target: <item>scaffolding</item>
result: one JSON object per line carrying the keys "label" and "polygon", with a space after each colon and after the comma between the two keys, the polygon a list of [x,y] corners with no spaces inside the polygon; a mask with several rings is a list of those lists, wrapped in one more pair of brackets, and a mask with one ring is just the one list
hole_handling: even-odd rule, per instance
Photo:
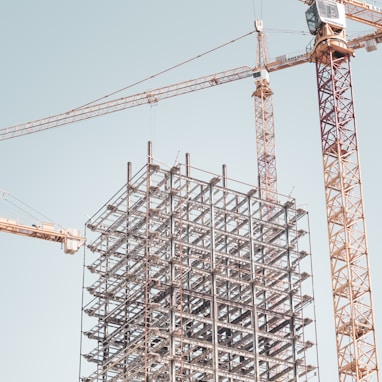
{"label": "scaffolding", "polygon": [[[87,278],[91,278],[83,308],[90,330],[83,330],[82,356],[87,360],[81,367],[82,382],[101,381],[139,382],[156,381],[222,382],[295,381],[318,380],[317,357],[308,216],[304,210],[297,208],[294,199],[287,198],[282,202],[261,200],[258,188],[228,180],[225,168],[220,176],[203,172],[204,180],[191,177],[189,155],[185,156],[187,164],[168,167],[153,161],[150,145],[147,164],[133,177],[129,163],[127,183],[87,222],[87,227],[98,235],[89,246],[91,261],[85,261]],[[227,187],[228,181],[237,185],[236,190]],[[299,228],[302,223],[307,229]]]}

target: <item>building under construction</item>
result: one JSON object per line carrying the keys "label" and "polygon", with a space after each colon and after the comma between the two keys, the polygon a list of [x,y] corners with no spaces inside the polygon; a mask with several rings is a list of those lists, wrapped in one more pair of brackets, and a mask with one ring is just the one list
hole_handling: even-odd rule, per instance
{"label": "building under construction", "polygon": [[[224,165],[220,176],[191,168],[188,154],[184,165],[169,167],[154,162],[150,150],[147,163],[134,177],[129,164],[127,183],[89,220],[87,227],[98,235],[89,246],[91,260],[86,264],[87,294],[83,308],[85,315],[83,333],[82,355],[86,361],[81,364],[82,381],[125,381],[132,382],[155,381],[209,381],[218,382],[295,381],[318,380],[316,349],[314,307],[312,293],[310,245],[307,212],[297,208],[293,199],[280,197],[278,202],[263,200],[259,189],[227,178]],[[199,178],[191,177],[191,171],[197,173]]]}

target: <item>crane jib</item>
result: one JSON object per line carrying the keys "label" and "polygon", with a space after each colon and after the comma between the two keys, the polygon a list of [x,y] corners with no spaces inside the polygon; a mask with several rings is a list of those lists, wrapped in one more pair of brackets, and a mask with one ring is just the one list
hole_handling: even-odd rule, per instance
{"label": "crane jib", "polygon": [[67,112],[53,116],[2,129],[0,129],[0,140],[5,140],[45,130],[107,114],[142,105],[156,103],[164,99],[196,91],[231,82],[246,78],[251,77],[253,73],[253,69],[246,66],[199,78],[148,91],[125,97],[84,107],[73,109]]}

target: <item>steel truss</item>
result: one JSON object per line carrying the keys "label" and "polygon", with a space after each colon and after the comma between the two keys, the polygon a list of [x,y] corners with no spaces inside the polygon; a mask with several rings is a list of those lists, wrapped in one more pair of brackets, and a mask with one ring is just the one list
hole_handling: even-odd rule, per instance
{"label": "steel truss", "polygon": [[269,86],[269,83],[263,83],[259,85],[254,93],[255,109],[256,139],[257,145],[257,157],[258,169],[259,185],[262,192],[262,198],[266,200],[277,201],[277,174],[276,165],[275,140],[273,110],[273,104],[272,97],[273,93]]}
{"label": "steel truss", "polygon": [[258,42],[257,47],[257,60],[256,65],[258,72],[254,75],[256,88],[253,94],[254,100],[256,135],[256,141],[257,161],[259,185],[261,198],[270,201],[277,202],[278,193],[277,180],[277,174],[274,123],[273,102],[272,97],[273,93],[270,87],[269,78],[269,74],[267,70],[268,58],[266,42],[265,36],[263,32],[263,24],[262,20],[256,20],[255,24]]}
{"label": "steel truss", "polygon": [[[316,359],[314,307],[310,274],[309,234],[298,226],[307,223],[307,212],[296,208],[294,201],[286,198],[283,204],[263,200],[257,197],[256,189],[243,192],[227,188],[224,174],[205,181],[190,177],[190,165],[186,165],[185,175],[181,165],[168,169],[163,169],[149,158],[147,165],[135,177],[128,176],[128,182],[91,220],[87,226],[99,235],[89,246],[96,257],[87,267],[95,281],[87,289],[90,296],[83,309],[94,326],[83,333],[92,347],[84,356],[96,369],[81,381],[127,381],[131,382],[152,381],[204,381],[227,382],[280,381],[304,381],[317,374]],[[263,216],[264,211],[272,211],[267,218]]]}
{"label": "steel truss", "polygon": [[351,81],[350,59],[348,55],[341,54],[329,47],[316,56],[316,70],[317,74],[325,188],[333,291],[338,362],[340,381],[378,380],[375,333],[370,284],[367,246],[357,138]]}

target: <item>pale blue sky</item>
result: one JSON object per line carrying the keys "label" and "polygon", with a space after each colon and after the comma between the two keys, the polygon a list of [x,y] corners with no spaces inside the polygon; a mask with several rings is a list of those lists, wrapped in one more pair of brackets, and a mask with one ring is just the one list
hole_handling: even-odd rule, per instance
{"label": "pale blue sky", "polygon": [[[158,1],[153,0],[73,1],[15,0],[3,3],[0,15],[0,45],[2,49],[0,80],[2,91],[1,128],[64,112],[142,79],[251,31],[255,17],[262,17],[267,28],[270,57],[303,50],[311,39],[310,35],[284,31],[306,31],[304,4],[297,0],[266,0],[260,13],[260,0]],[[0,186],[62,225],[83,228],[84,223],[126,180],[126,162],[131,160],[136,171],[146,162],[146,141],[153,140],[155,157],[170,164],[189,151],[193,166],[219,173],[223,162],[227,164],[229,177],[256,184],[256,155],[252,92],[254,88],[252,80],[248,79],[164,101],[155,107],[145,106],[32,135],[0,143],[1,180]],[[59,245],[1,233],[0,324],[2,331],[0,353],[0,374],[3,381],[65,382],[78,380],[82,273],[82,253],[72,256],[64,255]],[[295,197],[298,205],[310,210],[312,249],[314,259],[321,381],[336,379],[336,361],[320,144],[315,73],[313,63],[270,74],[274,95],[279,191]],[[381,76],[382,46],[374,53],[359,51],[352,65],[365,201],[376,320],[380,349],[382,345],[382,283],[379,272],[382,267],[380,244],[380,222],[382,213],[381,182]],[[254,66],[257,38],[253,35],[246,39],[120,95],[126,95],[245,65]],[[0,214],[29,224],[28,216],[17,215],[1,202]],[[369,29],[361,25],[356,28],[362,31]]]}

